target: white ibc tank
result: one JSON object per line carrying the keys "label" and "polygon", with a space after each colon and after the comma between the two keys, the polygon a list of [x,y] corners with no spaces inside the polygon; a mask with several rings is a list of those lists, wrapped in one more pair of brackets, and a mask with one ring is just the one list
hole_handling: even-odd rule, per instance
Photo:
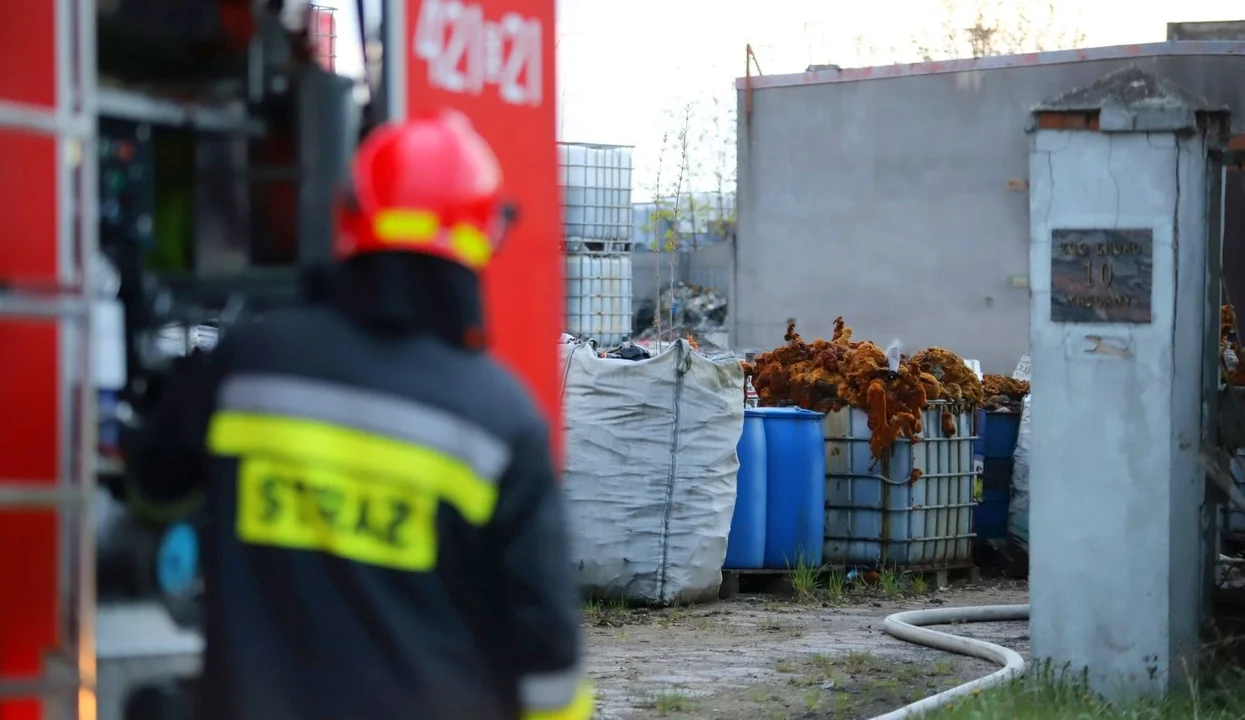
{"label": "white ibc tank", "polygon": [[566,302],[565,331],[577,335],[590,337],[597,340],[602,346],[611,347],[630,337],[632,326],[632,259],[629,253],[617,254],[600,254],[568,252],[565,257]]}
{"label": "white ibc tank", "polygon": [[[632,147],[559,143],[559,182],[563,189],[564,223],[568,247],[573,250],[581,248],[587,242],[590,249],[624,249],[613,244],[622,243],[629,246],[633,230],[633,210],[631,202],[632,167]],[[607,248],[593,248],[591,243],[611,243]]]}

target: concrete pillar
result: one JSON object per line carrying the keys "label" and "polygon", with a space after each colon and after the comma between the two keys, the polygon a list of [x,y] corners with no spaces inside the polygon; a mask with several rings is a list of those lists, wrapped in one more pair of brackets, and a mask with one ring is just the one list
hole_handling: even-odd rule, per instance
{"label": "concrete pillar", "polygon": [[1032,657],[1078,672],[1086,670],[1093,689],[1110,697],[1161,690],[1192,666],[1198,643],[1203,567],[1200,546],[1204,479],[1199,467],[1205,421],[1203,404],[1208,340],[1218,337],[1218,289],[1207,281],[1208,268],[1217,267],[1218,240],[1208,241],[1208,151],[1226,131],[1226,115],[1164,79],[1133,67],[1043,103],[1032,113],[1030,158],[1032,435],[1030,535]]}

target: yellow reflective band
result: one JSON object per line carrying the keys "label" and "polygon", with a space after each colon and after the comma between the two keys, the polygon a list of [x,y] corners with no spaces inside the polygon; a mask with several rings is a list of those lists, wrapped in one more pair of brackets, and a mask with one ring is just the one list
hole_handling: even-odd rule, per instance
{"label": "yellow reflective band", "polygon": [[222,411],[212,417],[207,446],[213,454],[239,457],[237,534],[244,542],[326,552],[362,562],[408,570],[429,570],[436,565],[435,514],[439,501],[454,507],[471,524],[482,525],[491,518],[497,499],[497,485],[476,474],[466,462],[425,446],[314,420],[253,413]]}
{"label": "yellow reflective band", "polygon": [[482,525],[490,520],[497,498],[497,489],[494,484],[475,474],[465,462],[427,447],[370,433],[306,419],[249,413],[221,412],[213,416],[208,439],[209,450],[215,454],[243,457],[257,455],[289,459],[309,466],[325,465],[358,475],[387,478],[430,493],[453,506],[472,524]]}
{"label": "yellow reflective band", "polygon": [[[373,230],[378,240],[390,244],[427,245],[435,242],[443,229],[438,216],[429,211],[393,209],[378,212],[373,224]],[[487,265],[492,256],[493,246],[488,236],[478,228],[465,224],[458,224],[448,231],[448,248],[453,256],[470,268],[479,269]]]}
{"label": "yellow reflective band", "polygon": [[563,708],[552,710],[547,709],[539,710],[525,710],[522,716],[522,720],[589,720],[593,717],[595,710],[595,704],[594,689],[590,682],[585,680],[580,685],[572,701]]}
{"label": "yellow reflective band", "polygon": [[374,221],[373,230],[378,240],[385,243],[404,244],[422,244],[430,242],[436,237],[441,228],[438,216],[428,211],[408,210],[386,210],[378,213]]}
{"label": "yellow reflective band", "polygon": [[467,225],[458,225],[450,233],[451,249],[464,265],[474,269],[479,269],[485,266],[491,258],[493,250],[492,244],[488,237],[477,228]]}

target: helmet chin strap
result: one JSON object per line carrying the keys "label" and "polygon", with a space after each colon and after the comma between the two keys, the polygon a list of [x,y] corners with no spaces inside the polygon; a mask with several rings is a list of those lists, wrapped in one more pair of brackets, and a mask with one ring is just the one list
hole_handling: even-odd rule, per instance
{"label": "helmet chin strap", "polygon": [[339,201],[343,209],[348,212],[358,213],[361,209],[353,183],[348,179],[341,182],[338,189],[339,197]]}

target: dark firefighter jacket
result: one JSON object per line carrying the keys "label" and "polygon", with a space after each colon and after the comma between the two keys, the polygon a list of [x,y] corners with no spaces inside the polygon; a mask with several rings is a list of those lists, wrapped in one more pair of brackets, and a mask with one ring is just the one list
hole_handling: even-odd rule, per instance
{"label": "dark firefighter jacket", "polygon": [[[137,462],[136,491],[146,503],[176,503],[201,488],[208,521],[204,536],[206,649],[199,720],[502,720],[591,717],[593,700],[580,674],[579,596],[571,575],[564,514],[543,420],[521,387],[489,357],[452,343],[464,322],[428,272],[438,261],[419,260],[411,278],[361,265],[337,284],[330,301],[280,311],[226,334],[216,350],[190,360],[171,381]],[[378,295],[385,282],[422,283],[423,297],[404,298],[402,289]],[[470,305],[474,286],[455,293]]]}

